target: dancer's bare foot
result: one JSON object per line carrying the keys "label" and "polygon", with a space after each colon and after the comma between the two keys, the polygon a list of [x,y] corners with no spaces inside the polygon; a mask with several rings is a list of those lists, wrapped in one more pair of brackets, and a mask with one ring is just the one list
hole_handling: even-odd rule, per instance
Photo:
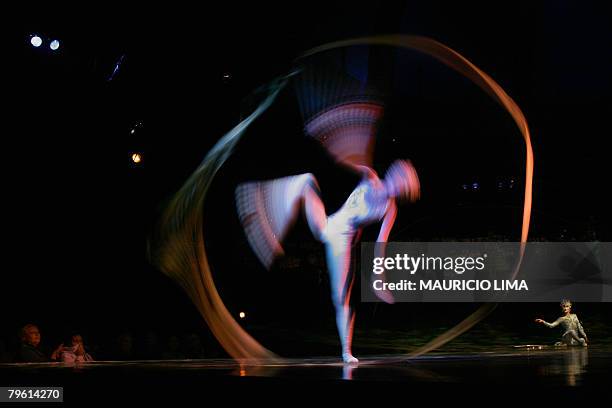
{"label": "dancer's bare foot", "polygon": [[359,362],[360,361],[356,358],[350,353],[343,353],[342,358],[343,356],[343,362],[346,364],[358,364]]}

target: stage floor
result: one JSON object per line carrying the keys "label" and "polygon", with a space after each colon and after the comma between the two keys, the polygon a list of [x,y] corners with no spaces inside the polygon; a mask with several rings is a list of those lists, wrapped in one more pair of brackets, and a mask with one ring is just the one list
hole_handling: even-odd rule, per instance
{"label": "stage floor", "polygon": [[576,392],[593,394],[607,391],[612,365],[612,347],[569,348],[524,348],[502,347],[485,352],[443,353],[429,354],[411,359],[398,355],[361,356],[360,365],[348,366],[341,363],[339,359],[327,357],[317,358],[287,359],[265,364],[242,363],[229,359],[162,361],[102,361],[67,367],[60,363],[36,364],[0,364],[0,386],[24,386],[29,385],[64,386],[65,401],[76,400],[102,399],[108,401],[121,400],[127,397],[136,399],[167,398],[209,395],[227,395],[233,398],[245,398],[257,395],[262,396],[280,389],[297,391],[306,398],[322,389],[346,391],[356,395],[378,391],[416,394],[459,389],[483,392],[493,390],[513,390],[520,393],[536,389],[544,392],[547,398]]}

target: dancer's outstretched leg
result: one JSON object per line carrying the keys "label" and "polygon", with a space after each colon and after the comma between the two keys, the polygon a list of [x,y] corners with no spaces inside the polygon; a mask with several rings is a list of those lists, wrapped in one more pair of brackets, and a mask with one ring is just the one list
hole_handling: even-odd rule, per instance
{"label": "dancer's outstretched leg", "polygon": [[321,240],[321,233],[325,227],[326,221],[325,209],[318,195],[318,186],[315,178],[310,172],[298,175],[265,181],[246,182],[238,185],[236,189],[236,204],[240,220],[244,228],[249,243],[264,266],[269,269],[276,258],[284,253],[281,243],[289,230],[296,220],[302,208],[306,214],[310,228],[317,239]]}

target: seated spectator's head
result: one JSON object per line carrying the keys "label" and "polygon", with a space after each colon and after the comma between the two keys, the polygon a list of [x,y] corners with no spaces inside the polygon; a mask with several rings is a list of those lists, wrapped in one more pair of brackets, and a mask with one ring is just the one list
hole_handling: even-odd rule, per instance
{"label": "seated spectator's head", "polygon": [[40,343],[41,335],[40,337],[40,332],[37,326],[33,324],[28,324],[21,329],[21,340],[24,344],[28,344],[34,346],[32,347],[37,347]]}
{"label": "seated spectator's head", "polygon": [[77,334],[73,334],[71,337],[71,340],[72,346],[81,345],[83,345],[83,340],[81,335]]}

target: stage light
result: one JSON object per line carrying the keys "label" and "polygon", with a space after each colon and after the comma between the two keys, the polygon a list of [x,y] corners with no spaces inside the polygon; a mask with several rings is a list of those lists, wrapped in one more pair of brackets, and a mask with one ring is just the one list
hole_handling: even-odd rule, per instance
{"label": "stage light", "polygon": [[478,190],[479,188],[479,184],[476,182],[472,184],[472,188],[475,190]]}
{"label": "stage light", "polygon": [[115,77],[119,71],[122,64],[124,60],[125,56],[125,54],[123,54],[116,63],[114,68],[111,74],[107,79],[107,81],[112,81]]}
{"label": "stage light", "polygon": [[244,312],[240,312],[239,315],[240,318],[243,319],[247,316],[246,315]]}
{"label": "stage light", "polygon": [[141,162],[142,161],[142,157],[141,154],[137,153],[133,153],[135,154],[132,154],[132,161],[137,164]]}
{"label": "stage light", "polygon": [[134,134],[135,133],[135,129],[131,129],[130,134]]}
{"label": "stage light", "polygon": [[60,45],[60,42],[57,40],[52,40],[50,44],[50,49],[54,51],[58,49]]}
{"label": "stage light", "polygon": [[37,35],[33,35],[30,40],[31,45],[35,47],[40,47],[42,44],[42,38]]}

